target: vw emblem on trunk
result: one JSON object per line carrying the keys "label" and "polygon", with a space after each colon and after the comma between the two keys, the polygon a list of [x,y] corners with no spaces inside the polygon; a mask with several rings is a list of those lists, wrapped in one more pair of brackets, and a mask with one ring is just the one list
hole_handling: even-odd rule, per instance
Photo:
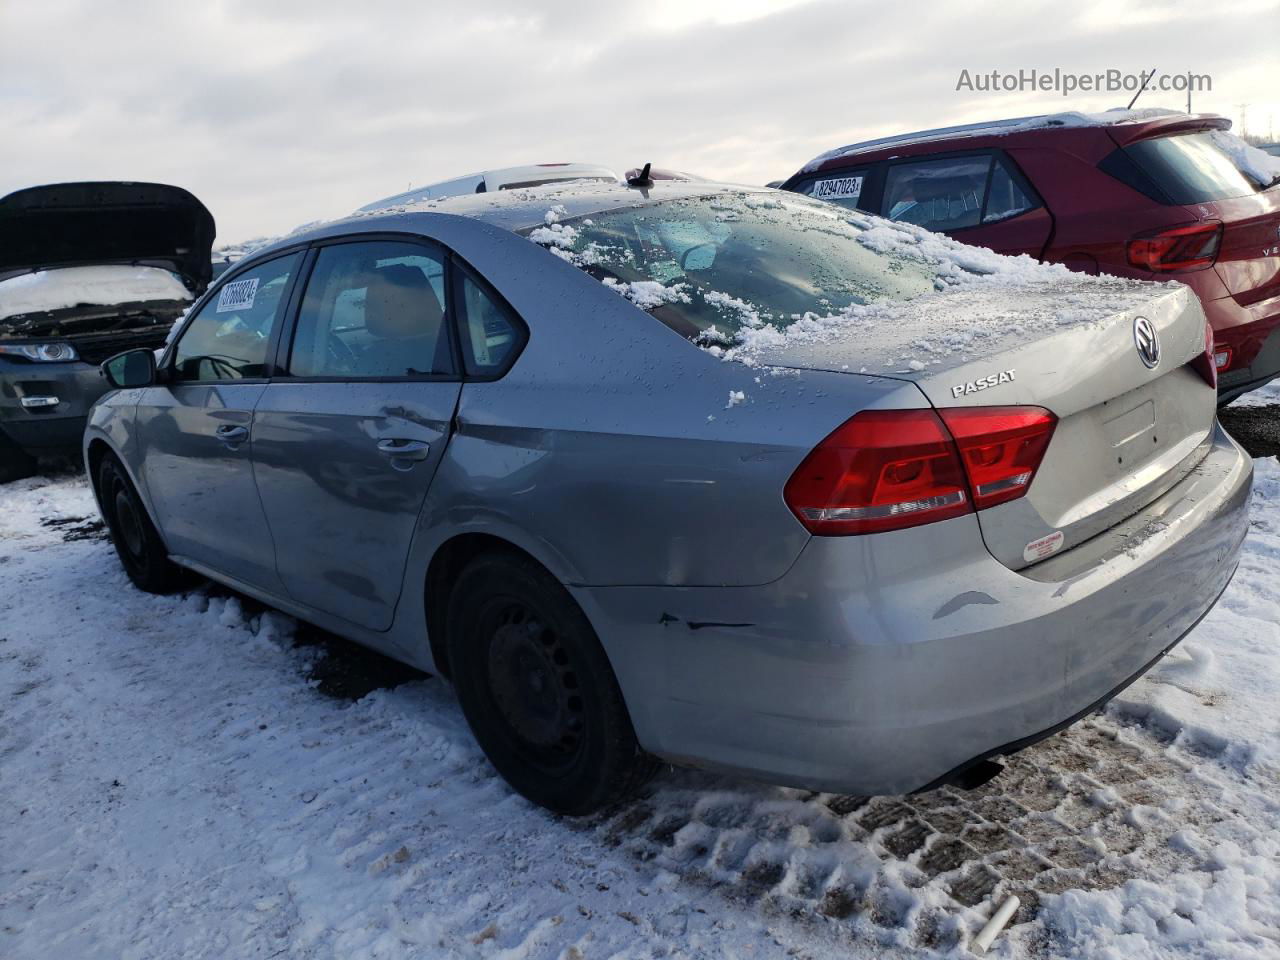
{"label": "vw emblem on trunk", "polygon": [[1134,322],[1134,337],[1137,351],[1144,364],[1149,368],[1155,368],[1160,361],[1161,349],[1158,335],[1153,323],[1145,317],[1137,317]]}

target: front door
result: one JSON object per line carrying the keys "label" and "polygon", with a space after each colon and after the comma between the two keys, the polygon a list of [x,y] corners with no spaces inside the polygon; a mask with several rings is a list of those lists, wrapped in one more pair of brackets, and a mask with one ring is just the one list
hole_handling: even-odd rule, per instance
{"label": "front door", "polygon": [[208,298],[182,332],[166,367],[166,382],[142,391],[136,414],[145,483],[169,552],[200,562],[220,572],[272,592],[279,592],[271,540],[257,493],[250,456],[253,409],[265,389],[272,338],[283,317],[301,254],[294,252],[233,276]]}
{"label": "front door", "polygon": [[455,343],[448,320],[444,257],[437,248],[412,241],[380,240],[335,243],[319,249],[302,301],[284,368],[258,399],[253,426],[253,456],[258,488],[273,536],[277,569],[288,594],[301,603],[370,630],[386,630],[392,623],[413,533],[433,476],[447,444],[460,390]]}

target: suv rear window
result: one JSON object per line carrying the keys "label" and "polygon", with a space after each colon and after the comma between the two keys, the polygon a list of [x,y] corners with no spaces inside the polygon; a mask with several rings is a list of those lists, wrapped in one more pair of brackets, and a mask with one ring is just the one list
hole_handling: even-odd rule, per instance
{"label": "suv rear window", "polygon": [[1228,154],[1215,144],[1210,133],[1193,133],[1139,141],[1112,153],[1099,166],[1101,170],[1163,204],[1186,205],[1251,195],[1258,189],[1237,167]]}

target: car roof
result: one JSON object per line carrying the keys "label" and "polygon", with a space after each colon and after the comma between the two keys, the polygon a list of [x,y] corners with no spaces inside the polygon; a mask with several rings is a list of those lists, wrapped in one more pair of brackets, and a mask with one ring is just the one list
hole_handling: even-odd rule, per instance
{"label": "car roof", "polygon": [[1157,135],[1202,129],[1230,129],[1231,120],[1212,114],[1189,114],[1158,108],[1139,110],[1114,110],[1093,114],[1070,112],[1023,117],[930,129],[854,143],[821,154],[804,165],[799,172],[808,173],[847,165],[851,161],[880,159],[899,150],[963,140],[965,146],[988,146],[990,138],[1028,137],[1033,138],[1053,137],[1082,130],[1108,130],[1119,145]]}
{"label": "car roof", "polygon": [[422,185],[369,203],[359,208],[357,212],[365,212],[431,198],[477,192],[491,192],[529,184],[580,179],[609,180],[617,181],[621,178],[611,169],[602,165],[573,162],[555,162],[496,168]]}
{"label": "car roof", "polygon": [[356,233],[395,232],[413,232],[427,218],[446,216],[465,218],[482,222],[513,232],[527,230],[557,220],[567,220],[619,209],[644,207],[667,201],[720,195],[774,192],[763,187],[702,181],[673,181],[655,181],[651,187],[633,187],[613,182],[572,181],[533,187],[431,199],[356,214],[294,233],[254,252],[244,262],[257,261],[277,250],[316,240]]}

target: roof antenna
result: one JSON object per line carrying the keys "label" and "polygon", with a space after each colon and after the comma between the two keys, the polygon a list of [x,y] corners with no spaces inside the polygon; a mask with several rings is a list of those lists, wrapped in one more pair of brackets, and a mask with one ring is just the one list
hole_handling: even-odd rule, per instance
{"label": "roof antenna", "polygon": [[1137,100],[1145,90],[1149,82],[1155,76],[1156,67],[1151,72],[1143,76],[1143,81],[1141,86],[1128,105],[1127,110],[1132,110]]}
{"label": "roof antenna", "polygon": [[650,176],[651,162],[646,162],[637,175],[626,178],[628,186],[637,187],[650,187],[654,186],[654,182]]}

